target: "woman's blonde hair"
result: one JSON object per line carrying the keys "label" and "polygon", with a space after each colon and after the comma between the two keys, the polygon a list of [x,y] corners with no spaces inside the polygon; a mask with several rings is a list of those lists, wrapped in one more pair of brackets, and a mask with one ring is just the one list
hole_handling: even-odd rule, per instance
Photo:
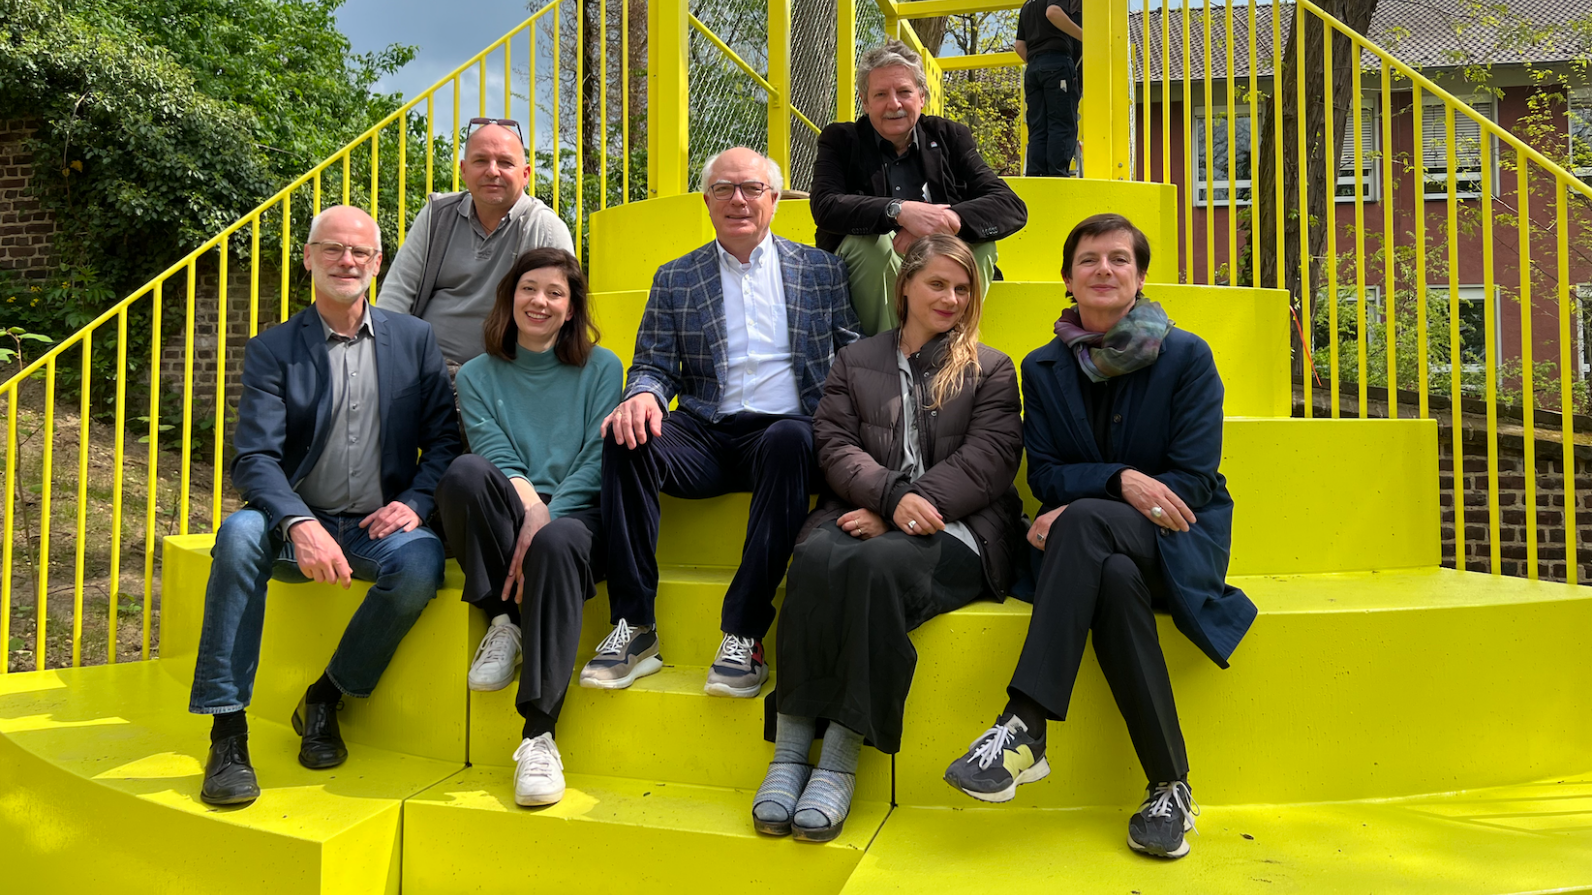
{"label": "woman's blonde hair", "polygon": [[970,277],[971,294],[960,318],[948,333],[946,358],[930,384],[931,409],[939,408],[960,393],[967,373],[980,371],[977,352],[985,284],[981,280],[976,260],[970,247],[957,236],[945,234],[932,234],[914,241],[905,256],[895,282],[894,301],[899,325],[904,325],[908,315],[906,292],[910,281],[935,257],[946,257],[960,265]]}

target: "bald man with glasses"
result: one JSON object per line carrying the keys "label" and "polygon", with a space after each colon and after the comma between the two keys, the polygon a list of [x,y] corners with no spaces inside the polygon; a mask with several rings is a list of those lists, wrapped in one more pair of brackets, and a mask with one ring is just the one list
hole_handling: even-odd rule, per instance
{"label": "bald man with glasses", "polygon": [[576,252],[568,227],[547,205],[525,192],[531,175],[519,123],[510,119],[472,118],[459,168],[466,192],[434,195],[413,221],[407,240],[398,251],[377,298],[377,306],[386,311],[409,314],[431,322],[450,371],[484,351],[483,324],[494,303],[497,285],[519,255],[534,248],[551,247]]}

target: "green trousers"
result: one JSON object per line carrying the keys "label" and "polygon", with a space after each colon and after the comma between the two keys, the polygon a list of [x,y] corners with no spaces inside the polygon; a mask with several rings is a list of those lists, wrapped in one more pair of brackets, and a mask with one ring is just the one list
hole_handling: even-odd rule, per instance
{"label": "green trousers", "polygon": [[[862,326],[863,334],[869,336],[894,328],[899,324],[893,299],[895,283],[903,258],[895,252],[890,234],[875,235],[852,235],[845,237],[835,253],[847,263],[851,299]],[[995,241],[970,244],[983,282],[988,289],[998,257]]]}

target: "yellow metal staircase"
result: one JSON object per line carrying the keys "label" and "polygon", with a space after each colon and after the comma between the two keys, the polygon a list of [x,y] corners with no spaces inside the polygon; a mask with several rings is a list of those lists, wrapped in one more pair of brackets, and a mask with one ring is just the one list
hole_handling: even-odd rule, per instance
{"label": "yellow metal staircase", "polygon": [[[1029,227],[1000,247],[1006,280],[990,288],[983,340],[1017,359],[1046,341],[1064,300],[1056,271],[1062,238],[1077,220],[1102,208],[1124,212],[1145,228],[1157,253],[1146,292],[1211,345],[1227,389],[1224,466],[1236,504],[1232,575],[1261,611],[1228,671],[1218,670],[1164,621],[1161,632],[1188,740],[1194,791],[1204,807],[1190,858],[1163,864],[1129,853],[1122,834],[1143,782],[1112,700],[1093,662],[1085,662],[1070,720],[1049,729],[1050,776],[1002,807],[985,807],[946,787],[939,775],[998,710],[1028,622],[1024,603],[978,603],[930,622],[912,636],[920,657],[899,755],[865,751],[846,835],[823,847],[758,836],[750,827],[750,800],[773,749],[762,738],[762,701],[708,698],[700,684],[717,642],[718,608],[745,526],[746,498],[664,502],[658,608],[667,669],[623,692],[572,689],[559,728],[570,790],[559,805],[533,811],[513,806],[511,769],[518,724],[508,693],[469,693],[463,677],[485,622],[458,600],[458,569],[400,648],[376,695],[344,710],[350,761],[330,773],[300,769],[287,717],[363,595],[363,587],[272,584],[250,742],[265,794],[249,807],[217,810],[198,802],[206,724],[185,711],[209,565],[209,534],[167,536],[162,545],[161,658],[141,663],[0,675],[0,892],[550,892],[735,890],[802,893],[1063,891],[1114,893],[1592,891],[1592,670],[1586,660],[1592,593],[1581,587],[1441,569],[1437,424],[1432,420],[1292,419],[1288,293],[1179,283],[1180,200],[1175,186],[1145,182],[1012,179],[1031,210]],[[653,269],[710,238],[699,195],[669,195],[597,210],[590,218],[589,264],[603,340],[627,361]],[[810,241],[814,225],[803,201],[782,202],[775,232]],[[607,593],[599,587],[581,641],[588,652],[605,630]]]}

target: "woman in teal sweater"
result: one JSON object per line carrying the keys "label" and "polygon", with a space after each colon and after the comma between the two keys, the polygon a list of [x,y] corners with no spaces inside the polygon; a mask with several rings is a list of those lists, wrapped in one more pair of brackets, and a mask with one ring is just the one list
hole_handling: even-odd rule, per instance
{"label": "woman in teal sweater", "polygon": [[575,664],[584,600],[591,598],[601,577],[602,555],[598,501],[602,447],[599,424],[621,399],[622,365],[614,352],[596,345],[598,334],[590,318],[586,282],[576,258],[559,248],[540,248],[522,254],[498,286],[496,302],[484,325],[485,352],[460,367],[455,382],[466,435],[474,453],[458,456],[436,488],[436,503],[446,538],[464,572],[463,599],[483,609],[492,620],[469,671],[472,690],[500,690],[513,680],[515,664],[524,656],[516,704],[525,721],[522,742],[516,752],[515,799],[520,806],[557,803],[565,791],[561,759],[552,735]]}

